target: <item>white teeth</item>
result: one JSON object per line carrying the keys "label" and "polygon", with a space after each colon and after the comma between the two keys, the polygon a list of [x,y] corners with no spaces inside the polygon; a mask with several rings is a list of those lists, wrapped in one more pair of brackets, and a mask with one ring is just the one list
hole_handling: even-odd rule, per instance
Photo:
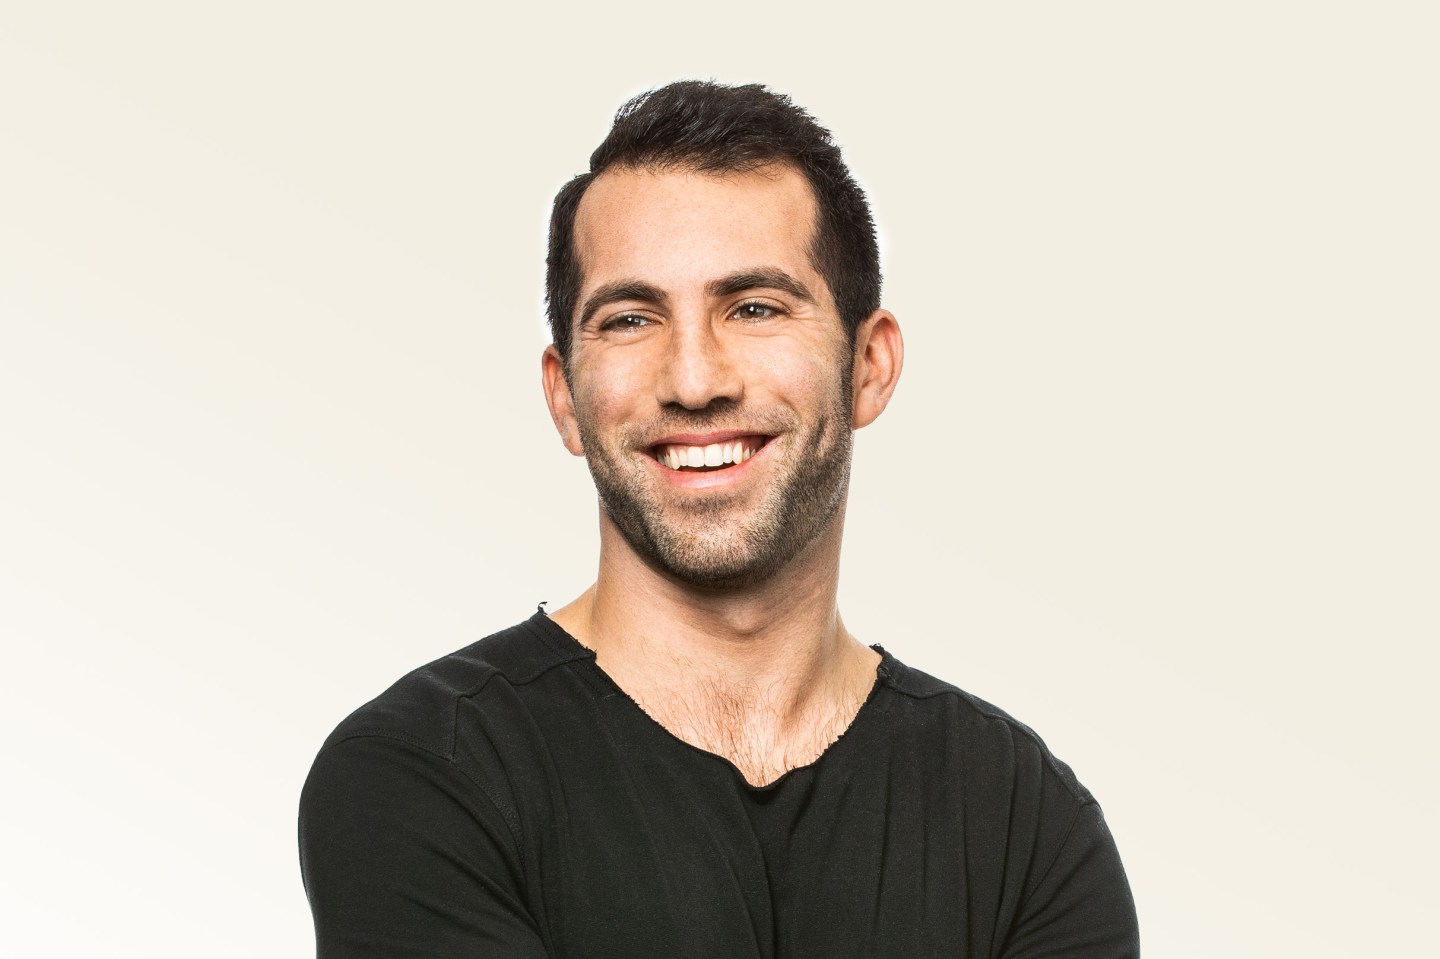
{"label": "white teeth", "polygon": [[741,464],[753,456],[758,447],[751,447],[749,440],[736,440],[728,442],[711,444],[705,446],[665,445],[655,449],[655,458],[661,463],[675,470],[686,468],[717,468],[729,464]]}

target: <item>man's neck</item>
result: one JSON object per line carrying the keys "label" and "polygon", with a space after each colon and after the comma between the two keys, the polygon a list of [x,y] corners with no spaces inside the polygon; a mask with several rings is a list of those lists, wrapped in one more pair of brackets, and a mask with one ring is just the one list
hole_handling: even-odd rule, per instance
{"label": "man's neck", "polygon": [[879,656],[845,631],[837,609],[839,529],[811,544],[810,553],[761,584],[726,590],[698,589],[653,570],[606,524],[602,526],[601,568],[596,584],[573,603],[553,613],[554,621],[595,651],[599,666],[655,720],[680,739],[730,759],[752,783],[769,782],[790,768],[811,762],[846,729],[873,685]]}

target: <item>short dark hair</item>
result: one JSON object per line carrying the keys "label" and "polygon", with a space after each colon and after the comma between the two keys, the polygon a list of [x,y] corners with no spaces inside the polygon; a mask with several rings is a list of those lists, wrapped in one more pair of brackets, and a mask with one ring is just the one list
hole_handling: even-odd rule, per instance
{"label": "short dark hair", "polygon": [[817,201],[818,213],[810,253],[815,268],[827,282],[852,346],[858,325],[879,307],[881,279],[875,229],[866,197],[849,172],[829,131],[790,99],[759,84],[728,86],[706,81],[679,81],[638,95],[620,107],[608,136],[591,156],[589,171],[572,179],[556,195],[551,217],[547,261],[547,311],[553,342],[569,364],[573,316],[582,283],[582,269],[574,237],[575,214],[589,185],[608,168],[683,169],[715,175],[750,171],[776,163],[790,164],[805,176]]}

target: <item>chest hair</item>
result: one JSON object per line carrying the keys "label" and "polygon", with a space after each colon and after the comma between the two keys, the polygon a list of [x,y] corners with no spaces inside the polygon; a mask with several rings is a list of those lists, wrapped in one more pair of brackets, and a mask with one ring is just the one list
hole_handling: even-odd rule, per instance
{"label": "chest hair", "polygon": [[703,680],[686,689],[684,694],[653,693],[637,700],[643,711],[681,741],[729,760],[752,786],[765,786],[790,770],[814,763],[848,728],[864,701],[864,695],[846,694],[837,698],[819,696],[791,716],[779,706],[779,700],[766,689],[738,689]]}

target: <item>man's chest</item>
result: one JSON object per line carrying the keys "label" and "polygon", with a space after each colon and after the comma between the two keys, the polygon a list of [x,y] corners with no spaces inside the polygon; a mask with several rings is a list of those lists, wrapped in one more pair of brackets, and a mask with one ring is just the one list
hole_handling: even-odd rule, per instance
{"label": "man's chest", "polygon": [[970,908],[987,900],[965,832],[960,797],[941,788],[898,795],[864,775],[833,783],[813,770],[799,770],[765,791],[737,786],[735,773],[717,765],[713,776],[679,776],[641,764],[622,766],[613,779],[569,783],[545,827],[530,830],[527,879],[534,912],[555,957],[680,957],[738,959],[745,957],[967,956],[975,938],[988,939]]}

